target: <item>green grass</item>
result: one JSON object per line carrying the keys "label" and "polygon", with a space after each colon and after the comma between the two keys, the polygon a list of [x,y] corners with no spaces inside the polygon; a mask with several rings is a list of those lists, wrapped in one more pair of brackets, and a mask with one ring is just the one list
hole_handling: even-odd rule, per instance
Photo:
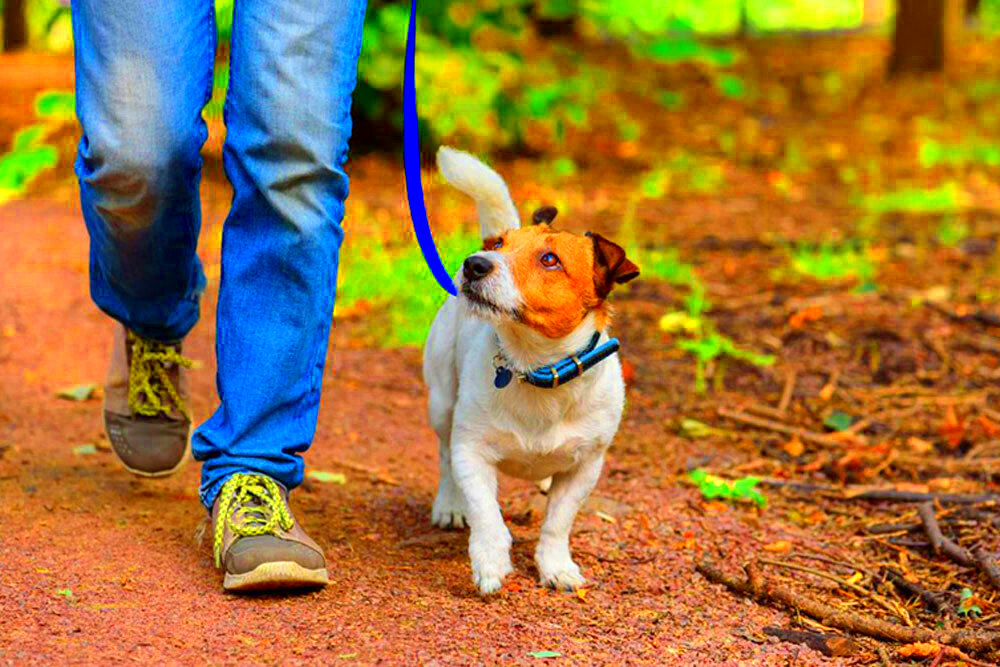
{"label": "green grass", "polygon": [[870,257],[866,247],[855,244],[834,244],[826,243],[817,247],[805,244],[800,244],[788,249],[790,267],[796,274],[813,278],[822,281],[849,279],[857,279],[862,289],[871,289],[874,285],[874,279],[877,272],[877,267]]}
{"label": "green grass", "polygon": [[[366,327],[381,345],[388,347],[422,345],[435,315],[447,296],[433,278],[415,240],[405,245],[388,247],[381,240],[370,237],[353,238],[349,235],[342,250],[338,286],[336,313],[339,317],[353,312],[365,312]],[[467,256],[482,246],[478,236],[460,233],[436,237],[436,242],[446,268],[453,274]]]}
{"label": "green grass", "polygon": [[968,142],[960,144],[947,144],[928,139],[924,139],[920,144],[918,155],[921,166],[925,168],[930,168],[940,165],[951,166],[982,165],[994,167],[1000,166],[1000,145],[981,143]]}
{"label": "green grass", "polygon": [[938,187],[926,189],[916,188],[906,189],[873,195],[863,198],[862,205],[872,213],[881,214],[893,212],[922,214],[937,213],[951,213],[957,211],[964,205],[965,195],[956,182],[948,182]]}

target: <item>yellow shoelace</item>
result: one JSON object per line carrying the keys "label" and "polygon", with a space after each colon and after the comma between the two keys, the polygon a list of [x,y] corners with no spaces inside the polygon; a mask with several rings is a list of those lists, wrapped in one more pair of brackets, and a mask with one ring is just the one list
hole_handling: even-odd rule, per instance
{"label": "yellow shoelace", "polygon": [[214,558],[216,567],[221,567],[222,551],[226,525],[236,536],[252,536],[274,534],[277,526],[287,531],[293,527],[294,521],[276,482],[268,477],[258,474],[236,473],[222,487],[218,498],[219,508],[214,529]]}
{"label": "yellow shoelace", "polygon": [[189,415],[187,406],[167,374],[166,364],[174,364],[186,368],[194,367],[194,361],[182,356],[175,347],[164,343],[139,337],[129,332],[129,338],[131,345],[131,361],[129,375],[128,404],[133,413],[151,417],[162,413],[169,416],[172,406],[185,416]]}

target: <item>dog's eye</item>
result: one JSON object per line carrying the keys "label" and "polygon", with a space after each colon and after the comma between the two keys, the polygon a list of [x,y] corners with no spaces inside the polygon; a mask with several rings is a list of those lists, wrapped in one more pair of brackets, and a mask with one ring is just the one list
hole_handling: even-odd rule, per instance
{"label": "dog's eye", "polygon": [[487,240],[484,245],[484,250],[499,250],[503,245],[503,238],[498,238],[493,240]]}
{"label": "dog's eye", "polygon": [[498,238],[494,243],[492,249],[494,250],[498,250],[503,247],[503,240],[502,238]]}
{"label": "dog's eye", "polygon": [[555,268],[560,265],[560,261],[558,256],[551,252],[547,252],[541,257],[541,261],[543,265],[547,268]]}

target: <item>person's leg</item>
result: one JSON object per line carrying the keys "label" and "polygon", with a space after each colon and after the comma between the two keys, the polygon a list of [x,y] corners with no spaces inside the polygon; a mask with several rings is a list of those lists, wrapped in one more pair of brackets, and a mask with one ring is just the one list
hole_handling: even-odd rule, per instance
{"label": "person's leg", "polygon": [[75,165],[80,184],[82,211],[91,238],[90,273],[92,299],[102,310],[140,336],[168,342],[181,339],[198,320],[198,296],[205,282],[195,251],[200,222],[199,185],[201,166],[200,149],[208,133],[200,112],[210,96],[216,36],[212,2],[205,0],[73,0],[77,111],[83,132]]}
{"label": "person's leg", "polygon": [[[224,227],[217,335],[219,409],[194,433],[194,458],[203,461],[201,499],[210,509],[223,488],[217,511],[238,518],[230,504],[262,502],[268,506],[267,517],[283,511],[263,482],[250,480],[246,473],[268,476],[288,490],[300,485],[304,471],[301,453],[309,447],[315,431],[326,352],[332,316],[348,178],[344,170],[351,130],[350,105],[355,84],[365,4],[364,0],[242,0],[236,4],[232,34],[230,84],[225,107],[227,129],[223,164],[235,190],[232,209]],[[229,563],[231,541],[248,535],[224,518],[216,523],[216,552],[226,564],[227,588],[242,587]],[[245,562],[266,563],[267,554],[251,557],[247,554],[237,569],[258,584]],[[265,529],[289,540],[296,540],[280,522]],[[288,545],[272,540],[258,550],[276,554]],[[326,580],[313,565],[305,566],[318,577],[312,584]],[[257,490],[248,495],[241,490],[253,482]]]}
{"label": "person's leg", "polygon": [[90,236],[90,277],[92,300],[118,322],[105,389],[105,423],[112,446],[125,467],[138,475],[157,476],[172,473],[184,462],[191,428],[181,369],[189,363],[180,355],[180,341],[198,319],[198,296],[205,282],[195,251],[200,222],[198,188],[201,166],[200,148],[208,133],[200,114],[210,95],[216,35],[212,3],[208,0],[75,0],[72,5],[76,72],[77,113],[83,130],[75,166],[80,186],[82,211]]}

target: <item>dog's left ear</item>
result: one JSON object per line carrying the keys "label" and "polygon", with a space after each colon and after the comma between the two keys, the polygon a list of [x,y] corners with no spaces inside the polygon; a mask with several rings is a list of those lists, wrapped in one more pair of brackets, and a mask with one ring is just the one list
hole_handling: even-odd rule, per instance
{"label": "dog's left ear", "polygon": [[626,256],[625,250],[618,245],[598,234],[588,232],[587,236],[592,239],[594,248],[594,280],[597,296],[601,299],[605,299],[616,284],[624,284],[638,277],[640,273],[639,267],[629,260]]}
{"label": "dog's left ear", "polygon": [[553,206],[546,206],[539,208],[533,213],[532,220],[533,224],[549,224],[554,220],[558,213],[558,210]]}

